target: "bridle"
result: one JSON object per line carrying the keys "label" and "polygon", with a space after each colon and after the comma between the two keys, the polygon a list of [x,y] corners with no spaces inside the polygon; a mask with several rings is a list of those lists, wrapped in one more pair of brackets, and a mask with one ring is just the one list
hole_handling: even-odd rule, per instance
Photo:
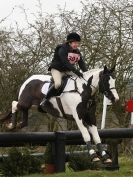
{"label": "bridle", "polygon": [[[110,88],[107,90],[106,90],[104,85],[102,81],[102,86],[103,86],[104,90],[102,93],[106,96],[110,95],[109,94],[109,90],[110,91],[112,90],[117,88],[114,87]],[[76,84],[76,80],[80,77],[77,76],[74,80],[73,78],[70,74],[69,76],[70,78],[75,81],[75,85]],[[93,85],[91,83],[90,86],[94,88],[96,90],[98,89]],[[82,79],[87,83],[89,82],[83,77],[80,79]],[[103,80],[103,77],[101,75],[101,79]],[[108,74],[104,74],[104,76],[106,75],[110,75]],[[67,75],[67,74],[66,73],[66,75]]]}
{"label": "bridle", "polygon": [[[103,82],[103,77],[102,75],[100,79],[102,80],[102,86],[104,91],[102,93],[106,96],[110,95],[109,94],[109,90],[110,91],[117,88],[113,87],[112,87],[107,90],[106,90],[105,86]],[[108,74],[104,74],[105,77],[106,75],[109,76],[111,75]],[[99,89],[100,89],[100,88],[99,87]]]}

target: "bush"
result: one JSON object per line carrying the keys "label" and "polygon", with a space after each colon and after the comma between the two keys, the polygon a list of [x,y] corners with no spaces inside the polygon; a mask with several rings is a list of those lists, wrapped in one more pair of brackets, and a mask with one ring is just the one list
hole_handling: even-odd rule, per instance
{"label": "bush", "polygon": [[71,154],[69,159],[68,166],[74,170],[75,171],[80,171],[89,169],[93,170],[91,169],[96,169],[100,168],[97,166],[100,164],[93,163],[91,162],[88,156],[82,154],[81,156],[80,154],[78,155]]}
{"label": "bush", "polygon": [[41,160],[39,158],[31,156],[29,150],[25,148],[24,150],[23,148],[23,152],[16,148],[13,148],[9,150],[9,152],[8,157],[3,157],[3,160],[0,165],[1,171],[4,176],[9,177],[19,176],[26,175],[31,173],[35,173],[40,172],[41,162]]}

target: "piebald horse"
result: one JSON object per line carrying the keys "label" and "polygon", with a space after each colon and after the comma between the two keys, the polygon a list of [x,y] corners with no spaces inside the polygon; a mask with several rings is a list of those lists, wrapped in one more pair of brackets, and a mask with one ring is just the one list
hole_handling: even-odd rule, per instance
{"label": "piebald horse", "polygon": [[[51,76],[45,75],[33,75],[23,83],[21,87],[19,92],[18,101],[12,101],[12,112],[8,115],[8,119],[11,115],[11,122],[8,126],[8,128],[12,129],[17,127],[21,128],[28,125],[28,111],[32,105],[37,105],[40,112],[44,110],[49,113],[55,116],[60,117],[70,118],[71,117],[75,120],[78,127],[80,131],[87,146],[89,154],[93,162],[94,161],[99,161],[100,159],[96,152],[92,147],[90,134],[91,134],[99,152],[100,156],[104,163],[110,163],[112,162],[108,154],[104,150],[102,146],[101,140],[99,136],[96,124],[96,118],[95,114],[96,108],[96,103],[94,98],[95,94],[98,90],[114,103],[119,100],[119,97],[115,87],[115,80],[113,74],[114,68],[109,70],[105,65],[104,69],[93,69],[83,73],[83,78],[76,77],[72,76],[68,79],[66,85],[63,90],[60,96],[55,96],[50,99],[44,107],[42,103],[40,106],[41,100],[45,97],[45,93],[51,81]],[[16,114],[19,110],[23,113],[22,120],[23,121],[16,125]]]}

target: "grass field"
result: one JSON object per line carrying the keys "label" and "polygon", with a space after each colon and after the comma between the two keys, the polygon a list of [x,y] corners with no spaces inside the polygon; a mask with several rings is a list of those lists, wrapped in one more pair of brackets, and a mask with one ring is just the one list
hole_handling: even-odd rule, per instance
{"label": "grass field", "polygon": [[122,157],[119,159],[120,163],[120,170],[118,171],[109,171],[103,170],[93,171],[95,170],[91,171],[90,170],[79,172],[73,172],[72,170],[68,169],[67,168],[66,173],[62,173],[50,175],[43,174],[41,175],[42,174],[37,174],[25,176],[23,177],[45,177],[43,176],[48,177],[133,177],[133,159],[131,158]]}

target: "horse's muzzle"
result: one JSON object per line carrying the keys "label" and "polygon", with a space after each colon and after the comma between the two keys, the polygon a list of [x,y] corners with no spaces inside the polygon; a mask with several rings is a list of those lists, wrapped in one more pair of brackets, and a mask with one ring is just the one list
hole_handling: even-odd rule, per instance
{"label": "horse's muzzle", "polygon": [[115,98],[115,102],[118,102],[119,100],[119,98]]}

